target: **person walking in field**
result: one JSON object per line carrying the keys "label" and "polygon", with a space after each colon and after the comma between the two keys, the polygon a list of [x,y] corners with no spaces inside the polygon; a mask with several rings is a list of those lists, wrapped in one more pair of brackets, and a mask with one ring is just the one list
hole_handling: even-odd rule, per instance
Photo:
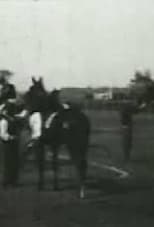
{"label": "person walking in field", "polygon": [[3,110],[3,114],[0,115],[0,138],[2,142],[3,158],[3,164],[4,162],[3,169],[3,184],[4,188],[10,186],[14,187],[18,185],[19,169],[19,131],[18,122],[15,116],[16,112],[16,104],[14,103],[7,102]]}
{"label": "person walking in field", "polygon": [[144,103],[138,104],[140,103],[134,102],[126,102],[122,104],[122,109],[121,107],[120,115],[122,130],[122,148],[124,157],[124,161],[127,162],[130,160],[131,153],[132,149],[133,137],[133,118],[134,114],[136,114],[140,111],[145,108],[146,104]]}

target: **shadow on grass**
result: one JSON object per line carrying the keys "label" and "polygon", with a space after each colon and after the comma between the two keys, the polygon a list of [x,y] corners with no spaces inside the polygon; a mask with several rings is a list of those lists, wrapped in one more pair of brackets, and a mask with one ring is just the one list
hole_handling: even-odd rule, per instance
{"label": "shadow on grass", "polygon": [[107,195],[120,194],[127,194],[131,192],[144,191],[154,189],[154,182],[149,180],[143,179],[130,179],[120,180],[109,178],[96,178],[98,179],[89,178],[87,182],[87,188],[92,190],[96,190],[99,191],[99,194]]}

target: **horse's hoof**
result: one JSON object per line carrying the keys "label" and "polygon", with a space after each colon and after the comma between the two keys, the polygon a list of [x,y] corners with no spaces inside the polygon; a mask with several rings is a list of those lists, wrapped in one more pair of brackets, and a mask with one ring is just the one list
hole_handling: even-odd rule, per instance
{"label": "horse's hoof", "polygon": [[79,194],[80,199],[84,199],[85,197],[85,190],[86,189],[82,188],[80,190],[80,196]]}
{"label": "horse's hoof", "polygon": [[80,194],[79,198],[82,200],[85,198],[85,194],[81,193]]}

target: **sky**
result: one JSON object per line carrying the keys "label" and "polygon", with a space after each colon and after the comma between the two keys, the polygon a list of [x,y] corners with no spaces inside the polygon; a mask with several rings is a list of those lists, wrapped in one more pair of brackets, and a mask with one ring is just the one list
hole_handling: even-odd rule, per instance
{"label": "sky", "polygon": [[19,90],[23,90],[27,89],[31,82],[31,76],[36,74],[36,77],[43,76],[45,85],[47,89],[58,88],[66,86],[81,86],[79,87],[89,86],[93,87],[100,86],[126,86],[136,70],[143,71],[149,69],[154,73],[154,0],[34,0],[0,0],[0,69],[9,69],[14,72],[13,81]]}

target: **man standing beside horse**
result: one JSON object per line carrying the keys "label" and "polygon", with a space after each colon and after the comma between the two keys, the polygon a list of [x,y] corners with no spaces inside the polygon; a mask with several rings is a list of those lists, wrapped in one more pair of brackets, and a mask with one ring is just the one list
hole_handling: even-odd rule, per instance
{"label": "man standing beside horse", "polygon": [[1,70],[0,73],[0,132],[1,144],[3,152],[3,158],[4,156],[3,163],[3,186],[5,187],[10,185],[14,186],[17,185],[18,180],[19,164],[19,156],[18,137],[18,124],[17,119],[15,116],[17,108],[16,103],[16,90],[14,85],[8,82],[9,78],[12,74],[10,71],[6,70]]}
{"label": "man standing beside horse", "polygon": [[3,174],[3,185],[5,188],[9,186],[16,187],[18,183],[19,171],[19,131],[18,121],[16,117],[15,118],[16,110],[16,104],[14,103],[7,102],[3,110],[3,114],[1,114],[0,127],[0,137],[2,142],[3,154],[4,160],[3,158],[4,163]]}

